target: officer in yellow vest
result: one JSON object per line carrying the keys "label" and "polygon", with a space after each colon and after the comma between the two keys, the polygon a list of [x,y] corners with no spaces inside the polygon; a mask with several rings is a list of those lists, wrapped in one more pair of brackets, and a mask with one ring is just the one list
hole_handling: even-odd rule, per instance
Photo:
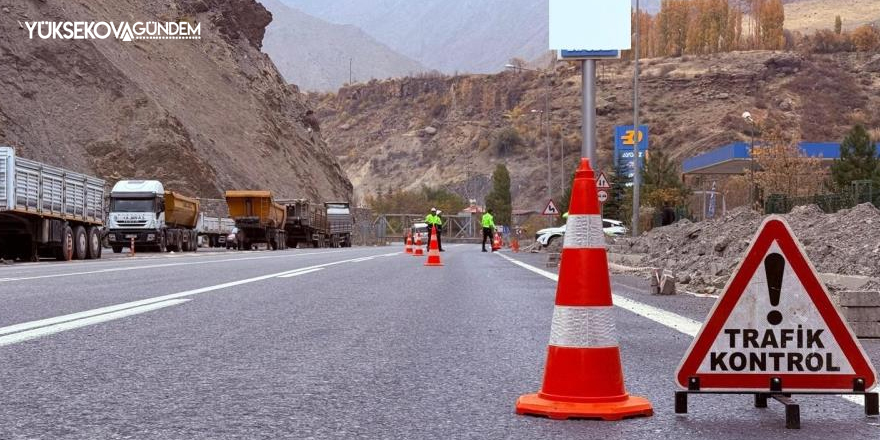
{"label": "officer in yellow vest", "polygon": [[487,252],[485,245],[486,245],[487,239],[492,244],[492,237],[494,233],[495,227],[494,220],[491,208],[482,216],[481,223],[483,235],[482,246],[482,252]]}
{"label": "officer in yellow vest", "polygon": [[430,249],[431,235],[432,226],[436,228],[437,233],[437,237],[438,249],[442,252],[442,247],[440,238],[440,234],[442,226],[442,221],[438,214],[440,213],[436,208],[432,208],[430,213],[425,217],[425,223],[427,224],[428,232],[427,249]]}

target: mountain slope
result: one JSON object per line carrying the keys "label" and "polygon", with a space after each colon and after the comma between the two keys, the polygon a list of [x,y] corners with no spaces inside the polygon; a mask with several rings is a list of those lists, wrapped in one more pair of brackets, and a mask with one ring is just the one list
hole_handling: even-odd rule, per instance
{"label": "mountain slope", "polygon": [[261,0],[264,6],[272,12],[273,19],[266,31],[264,50],[273,60],[288,82],[298,85],[301,89],[328,91],[337,89],[349,81],[349,63],[351,59],[353,80],[360,81],[410,75],[426,70],[424,66],[378,42],[355,26],[332,24],[285,5],[276,0]]}
{"label": "mountain slope", "polygon": [[[404,79],[343,88],[336,94],[311,96],[318,116],[327,129],[328,141],[357,189],[356,199],[388,189],[417,189],[422,185],[441,186],[481,201],[489,189],[488,178],[497,163],[506,163],[511,173],[515,206],[540,210],[546,205],[547,154],[546,125],[540,132],[541,116],[530,111],[544,109],[544,98],[550,92],[550,150],[553,194],[561,194],[561,183],[575,168],[581,143],[580,69],[561,63],[549,78],[529,72]],[[662,150],[678,161],[734,141],[749,141],[750,128],[740,117],[746,109],[763,121],[770,111],[790,131],[805,141],[839,141],[858,120],[872,127],[880,127],[880,114],[872,110],[880,107],[880,54],[868,59],[861,54],[813,55],[809,57],[777,52],[740,52],[710,56],[644,60],[642,68],[642,122],[650,126],[651,150]],[[614,125],[632,124],[632,63],[602,62],[599,70],[598,169],[610,170]],[[523,141],[503,143],[512,127]]]}
{"label": "mountain slope", "polygon": [[[164,180],[167,187],[188,195],[217,198],[228,188],[267,188],[284,197],[306,197],[318,200],[349,197],[352,186],[325,145],[301,97],[289,88],[268,57],[258,50],[271,15],[254,0],[179,0],[159,3],[110,0],[72,0],[63,2],[22,1],[8,6],[9,12],[0,13],[0,97],[0,143],[14,146],[22,156],[97,175],[111,181],[126,178],[154,178]],[[134,18],[145,21],[191,20],[201,24],[201,40],[31,40],[16,21],[47,20],[125,21]]]}

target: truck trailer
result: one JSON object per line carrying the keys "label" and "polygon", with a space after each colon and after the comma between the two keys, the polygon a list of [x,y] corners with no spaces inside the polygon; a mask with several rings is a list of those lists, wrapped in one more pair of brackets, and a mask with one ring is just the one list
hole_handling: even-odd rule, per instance
{"label": "truck trailer", "polygon": [[130,247],[133,240],[136,249],[145,249],[162,252],[171,251],[194,251],[198,249],[196,228],[199,216],[199,201],[165,189],[161,182],[154,180],[123,180],[116,183],[111,191],[110,198],[110,212],[108,218],[108,240],[114,253],[120,253],[124,247]]}
{"label": "truck trailer", "polygon": [[278,201],[285,206],[287,214],[285,225],[288,246],[292,248],[302,247],[313,248],[319,248],[329,246],[329,227],[326,209],[323,204],[316,204],[304,199]]}
{"label": "truck trailer", "polygon": [[286,210],[284,206],[274,202],[270,191],[231,190],[226,192],[225,196],[230,217],[234,220],[237,231],[236,241],[238,250],[252,250],[254,245],[264,243],[272,250],[287,249],[287,243],[285,230]]}
{"label": "truck trailer", "polygon": [[226,247],[226,238],[233,230],[235,223],[233,219],[220,217],[208,216],[203,213],[199,217],[197,228],[198,233],[202,240],[202,244],[211,247]]}
{"label": "truck trailer", "polygon": [[347,202],[326,202],[325,205],[327,212],[327,217],[329,226],[330,242],[332,247],[352,247],[352,235],[354,219],[350,210],[350,204]]}
{"label": "truck trailer", "polygon": [[36,261],[41,257],[50,257],[65,261],[73,259],[97,259],[102,256],[101,235],[104,218],[104,180],[16,156],[13,147],[0,146],[0,258],[11,260]]}

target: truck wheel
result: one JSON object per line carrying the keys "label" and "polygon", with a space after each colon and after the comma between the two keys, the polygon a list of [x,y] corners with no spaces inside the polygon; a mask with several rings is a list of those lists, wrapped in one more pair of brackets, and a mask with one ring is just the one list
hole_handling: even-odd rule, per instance
{"label": "truck wheel", "polygon": [[121,246],[112,246],[112,252],[116,254],[118,254],[122,252],[123,247]]}
{"label": "truck wheel", "polygon": [[191,234],[192,243],[191,247],[191,251],[193,252],[197,252],[199,247],[198,238],[197,234],[193,231]]}
{"label": "truck wheel", "polygon": [[84,260],[88,254],[87,249],[89,245],[88,237],[85,228],[79,225],[72,228],[74,244],[73,258],[77,260]]}
{"label": "truck wheel", "polygon": [[86,256],[87,259],[100,259],[101,255],[102,249],[100,234],[99,229],[95,227],[90,227],[87,231],[87,240],[88,242]]}
{"label": "truck wheel", "polygon": [[74,242],[73,231],[69,226],[65,226],[62,233],[62,238],[60,246],[56,248],[56,259],[60,261],[69,261],[73,259],[74,249]]}
{"label": "truck wheel", "polygon": [[168,246],[167,248],[165,239],[166,241],[164,234],[160,234],[159,238],[158,239],[158,251],[161,253],[166,253],[168,250]]}

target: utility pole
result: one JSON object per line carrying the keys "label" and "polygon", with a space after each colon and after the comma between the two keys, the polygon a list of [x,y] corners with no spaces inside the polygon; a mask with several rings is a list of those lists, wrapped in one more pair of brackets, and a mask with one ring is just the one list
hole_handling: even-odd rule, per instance
{"label": "utility pole", "polygon": [[564,197],[565,185],[565,170],[564,166],[565,162],[565,132],[564,125],[562,125],[560,135],[560,168],[559,172],[561,185],[560,190]]}
{"label": "utility pole", "polygon": [[640,157],[640,148],[641,133],[639,125],[639,59],[640,55],[639,51],[640,35],[640,13],[639,0],[636,0],[635,9],[635,38],[633,56],[634,54],[634,71],[633,106],[634,119],[633,154],[634,167],[633,190],[632,235],[636,238],[639,234],[640,211],[640,190],[641,182]]}
{"label": "utility pole", "polygon": [[350,58],[349,61],[349,86],[351,86],[353,81],[353,58]]}

